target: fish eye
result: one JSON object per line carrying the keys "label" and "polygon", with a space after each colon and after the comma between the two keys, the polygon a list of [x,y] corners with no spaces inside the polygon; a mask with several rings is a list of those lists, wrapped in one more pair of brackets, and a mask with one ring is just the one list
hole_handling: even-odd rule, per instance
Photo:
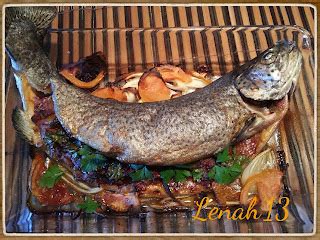
{"label": "fish eye", "polygon": [[276,56],[274,52],[273,51],[269,51],[263,55],[262,58],[264,64],[270,64],[274,62],[276,58]]}

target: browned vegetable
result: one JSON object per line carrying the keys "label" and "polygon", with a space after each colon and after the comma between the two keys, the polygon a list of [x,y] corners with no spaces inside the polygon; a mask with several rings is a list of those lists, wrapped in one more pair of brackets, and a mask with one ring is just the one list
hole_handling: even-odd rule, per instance
{"label": "browned vegetable", "polygon": [[98,89],[91,93],[93,95],[100,98],[105,98],[114,99],[123,102],[127,101],[127,98],[123,90],[119,88],[115,87],[108,87],[104,88]]}
{"label": "browned vegetable", "polygon": [[228,203],[235,203],[239,202],[240,195],[241,189],[240,182],[238,179],[232,183],[228,185],[216,183],[217,182],[212,182],[212,187],[214,191],[216,198],[217,202],[222,206],[226,206],[230,204]]}
{"label": "browned vegetable", "polygon": [[76,86],[80,88],[82,88],[89,89],[94,87],[98,84],[103,80],[105,74],[104,71],[100,71],[96,78],[92,80],[89,82],[85,82],[80,80],[75,76],[74,72],[72,72],[67,69],[64,69],[60,71],[60,74]]}
{"label": "browned vegetable", "polygon": [[165,83],[158,72],[154,71],[149,71],[142,75],[139,81],[138,86],[138,91],[142,101],[145,102],[154,102],[158,101],[167,100],[171,98],[171,92],[169,88],[165,85]]}
{"label": "browned vegetable", "polygon": [[185,73],[181,68],[169,65],[166,65],[162,66],[157,68],[157,69],[160,73],[164,81],[168,81],[176,79],[182,80],[180,81],[184,82],[191,82],[192,80],[190,75]]}
{"label": "browned vegetable", "polygon": [[282,187],[281,181],[283,174],[280,170],[276,169],[266,169],[258,174],[254,175],[248,179],[242,189],[240,197],[240,201],[242,205],[247,205],[250,197],[250,193],[257,193],[260,200],[260,207],[262,211],[268,211],[270,202],[273,198],[275,200],[279,197],[281,190],[281,185]]}

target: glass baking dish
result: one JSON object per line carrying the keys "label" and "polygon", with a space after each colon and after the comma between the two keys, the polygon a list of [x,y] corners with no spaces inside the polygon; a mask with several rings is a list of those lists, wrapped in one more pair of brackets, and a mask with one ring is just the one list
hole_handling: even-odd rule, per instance
{"label": "glass baking dish", "polygon": [[[92,9],[87,7],[76,11],[61,11],[53,23],[44,45],[53,63],[59,68],[63,65],[74,62],[97,51],[103,52],[106,57],[108,71],[103,85],[120,75],[134,71],[139,71],[158,65],[167,63],[180,66],[184,69],[195,70],[205,66],[215,75],[221,76],[253,58],[276,42],[283,39],[295,41],[303,55],[303,66],[298,85],[290,104],[290,109],[273,139],[286,154],[286,160],[289,166],[285,182],[290,192],[289,218],[283,222],[266,222],[262,220],[236,221],[225,218],[219,220],[202,222],[193,220],[194,210],[164,213],[142,212],[137,216],[121,215],[109,215],[105,217],[87,214],[74,219],[74,213],[35,214],[30,211],[27,205],[28,196],[28,177],[31,164],[28,144],[17,136],[12,126],[11,115],[13,108],[21,105],[8,58],[6,59],[5,84],[5,200],[5,233],[177,233],[312,233],[314,224],[314,199],[315,143],[315,95],[316,85],[314,69],[314,59],[313,40],[310,34],[304,29],[292,26],[236,26],[208,27],[128,29],[115,28],[107,29],[99,20],[105,8]],[[93,10],[97,22],[94,27],[73,22],[66,27],[65,22],[71,15],[88,14],[92,17]]]}

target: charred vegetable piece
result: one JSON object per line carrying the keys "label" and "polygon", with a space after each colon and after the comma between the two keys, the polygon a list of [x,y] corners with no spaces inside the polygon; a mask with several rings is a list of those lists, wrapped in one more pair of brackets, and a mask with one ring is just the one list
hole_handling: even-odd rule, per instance
{"label": "charred vegetable piece", "polygon": [[105,75],[104,71],[99,72],[95,79],[94,79],[89,82],[85,82],[78,79],[73,72],[71,72],[67,69],[62,69],[64,70],[60,71],[60,74],[69,81],[76,86],[80,88],[89,89],[94,87],[98,84],[104,79],[104,75]]}
{"label": "charred vegetable piece", "polygon": [[214,182],[211,184],[214,191],[217,202],[221,205],[224,206],[231,204],[237,204],[239,203],[241,188],[239,180],[237,180],[228,185],[222,184],[221,184]]}
{"label": "charred vegetable piece", "polygon": [[82,59],[73,66],[75,69],[75,76],[82,81],[86,82],[90,82],[93,79],[102,71],[106,71],[106,64],[105,55],[101,52],[97,52],[92,55],[85,57],[87,58]]}
{"label": "charred vegetable piece", "polygon": [[97,200],[102,203],[101,204],[106,206],[111,209],[117,212],[126,212],[130,210],[131,209],[135,209],[140,207],[140,204],[139,199],[136,193],[112,193],[107,191],[105,192],[100,192],[97,197]]}

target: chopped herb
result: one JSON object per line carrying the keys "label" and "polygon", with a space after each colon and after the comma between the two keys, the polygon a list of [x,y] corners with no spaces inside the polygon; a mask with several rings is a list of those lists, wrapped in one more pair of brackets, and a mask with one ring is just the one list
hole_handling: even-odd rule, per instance
{"label": "chopped herb", "polygon": [[236,155],[236,153],[235,149],[232,149],[232,153],[230,155],[229,147],[226,147],[223,151],[219,152],[216,157],[216,163],[219,165],[216,165],[212,168],[211,168],[207,174],[208,179],[213,180],[214,180],[218,183],[223,184],[229,184],[231,183],[238,178],[242,171],[242,167],[241,167],[248,159],[247,157],[240,155]]}
{"label": "chopped herb", "polygon": [[223,163],[229,161],[231,158],[229,154],[229,148],[228,146],[225,148],[215,156],[217,157],[216,161],[218,163]]}
{"label": "chopped herb", "polygon": [[136,181],[152,179],[153,176],[151,171],[145,166],[139,169],[137,169],[133,172],[128,175],[133,179],[131,180]]}
{"label": "chopped herb", "polygon": [[242,169],[240,165],[238,164],[236,164],[230,167],[222,167],[216,166],[215,179],[218,183],[225,184],[229,184],[233,182],[241,173]]}
{"label": "chopped herb", "polygon": [[200,169],[194,169],[192,172],[192,174],[193,180],[199,182],[203,176],[204,172]]}
{"label": "chopped herb", "polygon": [[229,184],[236,180],[239,175],[241,174],[242,168],[239,164],[235,164],[230,167],[217,166],[217,165],[212,168],[208,173],[208,178],[210,179],[214,179],[217,183],[224,184]]}
{"label": "chopped herb", "polygon": [[186,180],[188,176],[189,177],[191,176],[191,172],[189,170],[177,169],[176,171],[175,169],[175,173],[174,180],[177,182],[182,182]]}
{"label": "chopped herb", "polygon": [[241,155],[235,155],[233,156],[234,160],[232,160],[236,163],[239,163],[237,164],[242,165],[249,162],[250,160],[247,156]]}
{"label": "chopped herb", "polygon": [[103,166],[106,162],[106,158],[104,155],[97,153],[95,153],[93,149],[86,145],[80,148],[80,149],[77,153],[77,155],[81,157],[81,169],[86,172],[90,172],[94,171]]}
{"label": "chopped herb", "polygon": [[135,170],[136,170],[140,169],[144,167],[144,165],[136,164],[130,164],[130,167]]}
{"label": "chopped herb", "polygon": [[207,174],[208,179],[213,180],[214,180],[218,183],[223,184],[229,184],[231,183],[238,178],[242,171],[242,166],[246,161],[247,163],[248,159],[246,156],[238,155],[237,156],[235,148],[233,148],[230,154],[230,148],[226,147],[223,151],[219,152],[216,156],[216,161],[217,165],[216,165],[209,170]]}
{"label": "chopped herb", "polygon": [[175,174],[175,171],[171,169],[167,169],[169,170],[164,170],[160,172],[160,175],[164,182],[167,183],[172,179]]}
{"label": "chopped herb", "polygon": [[166,170],[160,171],[160,175],[162,179],[163,179],[165,183],[167,183],[172,179],[174,179],[176,183],[177,182],[182,182],[186,180],[186,179],[192,175],[190,171],[189,170],[181,169],[170,169]]}
{"label": "chopped herb", "polygon": [[89,154],[91,155],[82,156],[81,163],[81,169],[86,172],[91,172],[97,170],[97,168],[101,167],[103,166],[105,162],[105,158],[102,155],[98,154]]}
{"label": "chopped herb", "polygon": [[96,210],[99,206],[99,204],[95,201],[90,198],[86,198],[84,202],[80,204],[78,204],[78,207],[84,211],[84,212],[88,213],[92,213],[96,211]]}
{"label": "chopped herb", "polygon": [[207,175],[208,179],[213,180],[214,180],[215,174],[215,167],[213,167],[208,171]]}
{"label": "chopped herb", "polygon": [[39,183],[40,187],[52,188],[55,184],[61,177],[64,173],[59,167],[58,165],[51,165],[47,170],[41,177]]}
{"label": "chopped herb", "polygon": [[92,153],[92,150],[89,146],[85,145],[83,146],[79,149],[78,154],[82,156],[88,155]]}

